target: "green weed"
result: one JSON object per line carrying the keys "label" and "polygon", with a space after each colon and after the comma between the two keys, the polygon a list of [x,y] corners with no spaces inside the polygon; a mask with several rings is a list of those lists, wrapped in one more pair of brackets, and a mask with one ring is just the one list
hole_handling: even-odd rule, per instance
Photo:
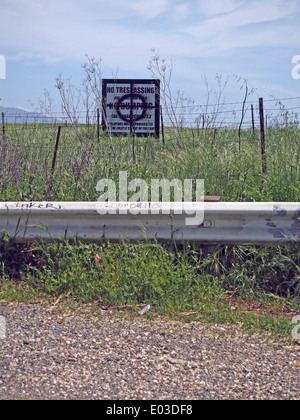
{"label": "green weed", "polygon": [[[299,309],[300,291],[300,253],[298,244],[286,246],[221,246],[208,255],[203,248],[191,244],[182,246],[143,242],[139,244],[115,243],[83,244],[75,240],[49,244],[38,241],[31,245],[15,245],[4,231],[0,239],[0,298],[8,299],[67,296],[84,302],[97,301],[113,306],[151,304],[157,313],[175,316],[181,313],[193,313],[189,319],[201,319],[211,323],[242,322],[247,331],[275,331],[287,335],[287,318],[252,316],[242,310],[234,311],[228,297],[244,301],[254,299],[262,304],[279,299],[282,305]],[[51,169],[57,127],[42,125],[38,128],[8,130],[5,157],[0,163],[0,201],[46,200],[69,201],[97,201],[96,185],[100,179],[109,178],[119,182],[119,172],[127,170],[128,179],[141,178],[150,184],[152,179],[205,179],[205,195],[219,195],[223,201],[300,201],[300,131],[292,127],[267,129],[267,174],[263,178],[261,169],[260,144],[245,131],[240,153],[235,131],[217,131],[212,138],[208,131],[185,130],[185,150],[179,148],[171,130],[165,129],[165,144],[158,138],[136,138],[134,144],[130,136],[113,139],[114,155],[109,139],[104,135],[98,140],[92,131],[86,130],[84,126],[78,128],[80,139],[69,126],[63,129],[53,177]]]}

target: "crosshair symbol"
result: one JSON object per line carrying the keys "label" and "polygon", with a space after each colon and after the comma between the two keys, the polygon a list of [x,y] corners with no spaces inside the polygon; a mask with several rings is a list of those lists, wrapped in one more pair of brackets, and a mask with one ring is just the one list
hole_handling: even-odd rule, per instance
{"label": "crosshair symbol", "polygon": [[[145,99],[142,95],[136,94],[128,94],[121,97],[118,101],[115,108],[118,115],[121,119],[131,125],[136,122],[145,118],[147,110],[147,104]],[[121,113],[123,106],[126,111],[130,110],[129,118]],[[137,113],[138,112],[134,113],[134,110],[138,111],[138,109],[141,109],[141,114]],[[140,104],[136,104],[133,102],[137,100],[142,102]],[[128,107],[128,99],[130,103]]]}

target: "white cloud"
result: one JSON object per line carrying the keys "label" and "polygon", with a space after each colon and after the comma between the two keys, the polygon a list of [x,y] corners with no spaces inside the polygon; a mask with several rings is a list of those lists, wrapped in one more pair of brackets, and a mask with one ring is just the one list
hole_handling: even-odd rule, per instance
{"label": "white cloud", "polygon": [[245,1],[241,0],[215,0],[211,1],[203,0],[198,0],[198,5],[200,9],[200,10],[206,17],[210,17],[229,13],[233,12],[233,11],[242,6]]}
{"label": "white cloud", "polygon": [[[36,61],[48,64],[62,62],[66,60],[76,60],[81,64],[85,59],[85,54],[103,58],[103,63],[114,71],[118,66],[121,70],[128,71],[133,70],[139,72],[145,76],[147,72],[146,67],[153,47],[159,47],[164,56],[171,56],[188,52],[192,47],[182,34],[170,30],[168,25],[163,23],[162,28],[153,30],[149,21],[150,17],[157,16],[165,11],[169,3],[165,0],[140,1],[132,0],[113,0],[109,3],[105,0],[87,0],[84,4],[80,1],[56,0],[49,1],[45,10],[37,4],[42,1],[32,0],[20,0],[21,9],[16,8],[16,0],[5,3],[0,3],[0,13],[6,17],[0,27],[0,53],[9,51],[9,59],[25,63]],[[162,22],[174,23],[172,11],[177,10],[172,2],[169,17]],[[72,9],[69,9],[72,2]]]}
{"label": "white cloud", "polygon": [[[288,22],[284,24],[284,18],[291,16],[295,12],[300,9],[298,3],[292,0],[288,3],[281,0],[256,0],[248,1],[243,3],[232,0],[226,0],[224,3],[217,0],[216,2],[200,2],[203,7],[205,3],[206,13],[212,16],[203,21],[199,24],[186,27],[182,31],[192,37],[191,40],[201,42],[204,50],[217,52],[236,48],[259,47],[269,47],[282,46],[289,47],[299,40],[299,35],[294,33]],[[281,32],[281,36],[277,35]]]}
{"label": "white cloud", "polygon": [[167,7],[168,3],[168,0],[138,0],[133,3],[130,7],[138,12],[143,18],[147,19],[151,19],[159,15],[165,11]]}
{"label": "white cloud", "polygon": [[24,52],[19,52],[15,54],[13,54],[7,55],[7,59],[11,62],[21,62],[25,64],[32,64],[33,62],[40,61],[46,64],[56,64],[61,62],[63,60],[59,57],[46,53],[36,53],[28,51],[22,51]]}
{"label": "white cloud", "polygon": [[[17,60],[24,63],[34,59],[49,64],[67,60],[76,60],[83,63],[85,54],[103,58],[104,65],[114,70],[119,67],[121,72],[132,71],[147,74],[146,67],[152,47],[158,48],[164,57],[176,57],[182,63],[202,57],[217,58],[223,55],[233,56],[237,48],[258,47],[299,47],[300,41],[296,17],[293,25],[283,19],[293,15],[299,8],[299,1],[267,0],[138,0],[88,0],[84,2],[77,0],[0,0],[0,54],[5,54],[9,60]],[[194,67],[199,72],[197,65],[189,62],[189,66]]]}
{"label": "white cloud", "polygon": [[174,7],[173,17],[176,22],[180,22],[184,20],[189,16],[191,12],[190,5],[189,3],[181,3],[175,6]]}
{"label": "white cloud", "polygon": [[[109,1],[105,0],[54,0],[50,1],[32,0],[1,0],[0,7],[1,22],[0,31],[0,54],[11,49],[16,53],[32,52],[36,58],[49,63],[62,59],[82,59],[86,53],[116,62],[118,58],[126,61],[126,65],[131,65],[129,61],[140,62],[142,58],[149,54],[151,47],[159,47],[163,54],[189,56],[214,55],[237,48],[247,47],[285,45],[299,45],[299,32],[294,27],[279,20],[292,14],[299,9],[299,2],[294,0],[285,1],[281,0],[197,0],[193,1],[175,0],[114,0]],[[276,22],[276,27],[254,25]],[[281,35],[275,35],[279,28]]]}

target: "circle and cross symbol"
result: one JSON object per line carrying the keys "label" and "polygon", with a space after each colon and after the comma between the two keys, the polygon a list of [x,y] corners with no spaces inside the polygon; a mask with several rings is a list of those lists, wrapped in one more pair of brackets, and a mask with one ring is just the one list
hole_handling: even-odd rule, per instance
{"label": "circle and cross symbol", "polygon": [[[145,118],[148,106],[146,100],[141,94],[135,94],[131,93],[133,94],[128,94],[121,97],[118,101],[115,108],[119,118],[128,123],[132,125],[136,122]],[[121,113],[125,110],[126,114]],[[129,116],[127,115],[129,110]],[[138,112],[140,109],[141,113]]]}

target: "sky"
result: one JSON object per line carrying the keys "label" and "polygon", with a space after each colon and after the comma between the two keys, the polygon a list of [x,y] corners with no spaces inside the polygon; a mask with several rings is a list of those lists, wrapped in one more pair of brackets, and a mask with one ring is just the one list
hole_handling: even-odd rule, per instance
{"label": "sky", "polygon": [[[83,76],[82,64],[86,62],[86,55],[102,60],[103,78],[152,78],[147,67],[154,48],[173,67],[171,83],[174,92],[180,90],[197,103],[205,103],[205,89],[203,75],[214,85],[216,73],[234,80],[233,75],[246,80],[250,88],[254,88],[256,96],[283,98],[300,97],[300,78],[291,77],[300,74],[295,67],[298,62],[294,57],[298,55],[300,60],[300,0],[109,0],[0,0],[0,56],[4,57],[6,65],[6,79],[0,78],[0,106],[19,107],[31,110],[43,96],[44,88],[53,93],[55,105],[60,106],[54,80],[60,73],[64,79],[72,78],[73,85],[79,84]],[[242,101],[244,96],[239,83],[233,82],[226,91],[226,101]]]}

